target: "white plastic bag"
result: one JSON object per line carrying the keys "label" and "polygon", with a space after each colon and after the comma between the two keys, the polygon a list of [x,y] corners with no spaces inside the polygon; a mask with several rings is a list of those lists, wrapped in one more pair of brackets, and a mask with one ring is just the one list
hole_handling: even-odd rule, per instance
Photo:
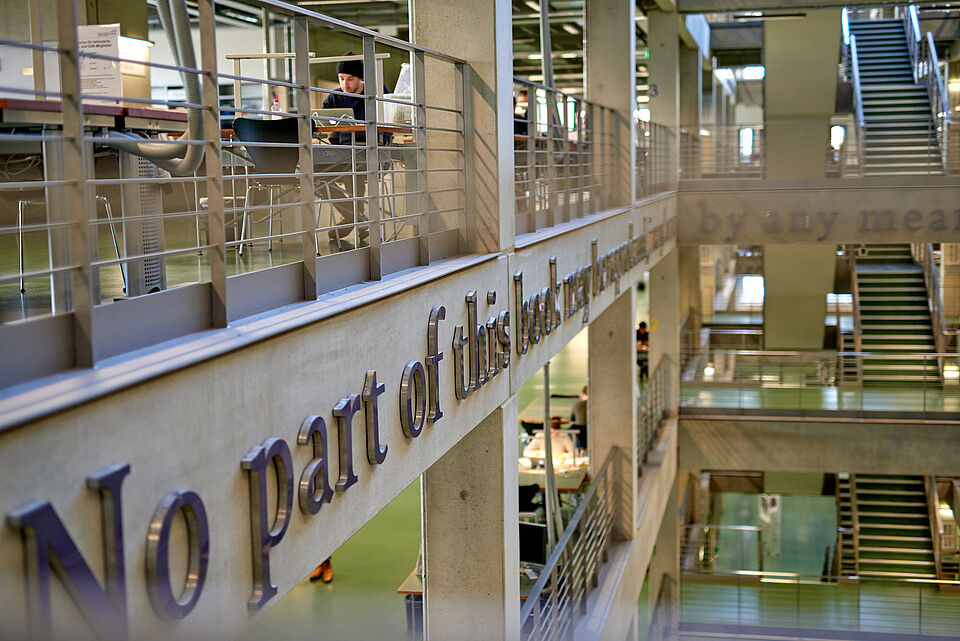
{"label": "white plastic bag", "polygon": [[[412,92],[411,72],[409,63],[402,63],[395,89],[392,93],[385,94],[385,98],[410,101]],[[383,114],[385,122],[404,124],[408,124],[412,122],[411,106],[392,102],[384,102]]]}

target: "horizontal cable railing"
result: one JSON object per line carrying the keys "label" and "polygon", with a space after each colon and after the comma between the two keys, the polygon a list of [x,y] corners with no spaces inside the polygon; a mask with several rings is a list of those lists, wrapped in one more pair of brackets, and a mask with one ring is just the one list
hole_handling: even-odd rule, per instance
{"label": "horizontal cable railing", "polygon": [[516,96],[513,129],[517,234],[528,233],[597,212],[607,206],[603,199],[613,175],[616,151],[613,110],[585,99],[516,76],[514,83]]}
{"label": "horizontal cable railing", "polygon": [[[688,366],[681,372],[680,411],[701,411],[708,408],[726,413],[761,414],[785,413],[815,416],[848,414],[858,416],[887,413],[926,417],[955,418],[960,410],[960,391],[953,373],[941,378],[939,364],[943,360],[944,371],[957,372],[960,365],[960,355],[933,352],[897,353],[816,351],[808,352],[743,350],[704,346],[688,356]],[[842,377],[841,369],[859,361],[862,374],[860,379]]]}
{"label": "horizontal cable railing", "polygon": [[521,608],[521,634],[523,639],[532,641],[570,639],[578,616],[582,614],[589,590],[597,585],[597,574],[603,561],[618,514],[616,467],[613,462],[619,452],[613,449],[593,479],[589,489],[580,500],[574,513],[548,559],[537,581]]}
{"label": "horizontal cable railing", "polygon": [[637,119],[635,123],[636,145],[635,153],[636,159],[636,192],[633,198],[638,199],[675,188],[677,179],[677,171],[674,147],[676,143],[676,135],[666,126]]}
{"label": "horizontal cable railing", "polygon": [[881,175],[890,176],[940,175],[956,173],[960,166],[960,140],[945,138],[940,142],[941,126],[933,120],[924,123],[911,123],[910,133],[916,140],[906,150],[896,149],[892,152],[879,147],[874,149],[857,116],[840,115],[815,121],[802,120],[730,125],[681,126],[680,159],[680,179],[685,180],[737,179],[811,179],[850,178]]}
{"label": "horizontal cable railing", "polygon": [[680,532],[680,562],[682,571],[703,574],[739,570],[763,571],[764,552],[763,528],[757,526],[737,525],[705,524],[700,523],[683,526]]}
{"label": "horizontal cable railing", "polygon": [[[804,638],[829,638],[822,631],[836,630],[846,639],[851,632],[898,634],[917,639],[919,635],[932,635],[924,638],[954,638],[960,627],[960,609],[955,608],[957,595],[947,591],[960,589],[960,582],[929,579],[891,579],[880,577],[845,577],[838,582],[827,576],[781,571],[736,570],[732,571],[685,571],[681,581],[680,631],[705,633],[713,629],[735,634],[730,626],[765,626],[764,635],[793,638],[792,630],[805,632]],[[748,634],[747,629],[739,628],[739,633]]]}
{"label": "horizontal cable railing", "polygon": [[[268,20],[271,34],[264,47],[262,24],[223,28],[213,1],[156,0],[163,29],[150,34],[155,43],[121,37],[115,25],[78,25],[73,0],[57,0],[59,20],[76,26],[53,31],[40,19],[40,0],[23,0],[31,29],[0,40],[0,57],[19,72],[0,81],[0,326],[17,321],[41,321],[53,332],[52,318],[72,312],[80,330],[74,333],[76,355],[57,359],[85,367],[104,357],[239,318],[260,311],[465,252],[461,237],[470,186],[464,123],[464,63],[460,60],[286,3],[263,0],[249,3],[257,21]],[[334,34],[357,54],[324,59],[312,53],[310,45]],[[120,332],[102,332],[131,300],[151,319],[143,324],[116,321]],[[337,62],[365,71],[366,84],[337,87]],[[349,269],[333,268],[334,254],[358,252]],[[18,379],[0,376],[0,387]]]}
{"label": "horizontal cable railing", "polygon": [[642,466],[645,462],[659,434],[666,411],[674,407],[675,381],[675,365],[668,357],[664,357],[650,375],[649,380],[645,381],[637,402],[637,459],[638,469],[642,474]]}

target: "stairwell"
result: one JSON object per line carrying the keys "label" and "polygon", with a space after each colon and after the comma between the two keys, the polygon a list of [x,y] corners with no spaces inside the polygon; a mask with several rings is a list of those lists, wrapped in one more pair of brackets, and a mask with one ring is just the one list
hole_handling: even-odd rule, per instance
{"label": "stairwell", "polygon": [[856,261],[862,351],[877,355],[862,357],[862,382],[865,387],[939,387],[940,379],[938,363],[933,355],[936,350],[922,267],[914,262],[909,244],[873,244],[864,246]]}
{"label": "stairwell", "polygon": [[923,477],[856,474],[855,479],[856,496],[855,500],[859,526],[857,550],[858,572],[860,577],[909,578],[937,579],[933,550],[926,496]]}
{"label": "stairwell", "polygon": [[893,20],[850,21],[850,31],[856,38],[865,130],[864,134],[863,173],[867,175],[887,174],[908,175],[941,174],[943,169],[928,93],[925,86],[914,82],[904,24],[900,19]]}

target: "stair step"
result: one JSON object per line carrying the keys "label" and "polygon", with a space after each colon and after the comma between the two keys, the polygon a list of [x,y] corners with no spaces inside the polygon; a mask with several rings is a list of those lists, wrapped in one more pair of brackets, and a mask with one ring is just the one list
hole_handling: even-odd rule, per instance
{"label": "stair step", "polygon": [[935,573],[904,573],[875,571],[865,571],[861,570],[858,576],[865,577],[895,577],[912,578],[933,579],[937,578]]}
{"label": "stair step", "polygon": [[899,536],[862,534],[862,532],[859,537],[860,541],[868,540],[873,541],[884,541],[889,545],[896,542],[905,544],[926,543],[931,543],[932,541],[931,537],[927,536]]}

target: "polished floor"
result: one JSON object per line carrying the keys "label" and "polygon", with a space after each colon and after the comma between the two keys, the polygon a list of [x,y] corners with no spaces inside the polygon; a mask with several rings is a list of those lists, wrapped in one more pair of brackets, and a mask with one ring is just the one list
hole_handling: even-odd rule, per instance
{"label": "polished floor", "polygon": [[[760,494],[724,493],[718,502],[723,508],[718,522],[722,525],[759,526],[767,534],[762,561],[765,577],[759,579],[756,532],[731,530],[722,531],[717,544],[714,574],[710,576],[685,574],[681,582],[681,622],[722,626],[765,626],[784,629],[833,630],[895,633],[910,636],[920,634],[960,639],[960,594],[939,592],[935,586],[925,583],[869,581],[838,583],[823,582],[820,578],[826,547],[835,543],[836,510],[833,496],[781,495],[779,519],[762,519]],[[775,546],[770,544],[774,534],[777,529]],[[746,569],[747,574],[735,574]]]}

